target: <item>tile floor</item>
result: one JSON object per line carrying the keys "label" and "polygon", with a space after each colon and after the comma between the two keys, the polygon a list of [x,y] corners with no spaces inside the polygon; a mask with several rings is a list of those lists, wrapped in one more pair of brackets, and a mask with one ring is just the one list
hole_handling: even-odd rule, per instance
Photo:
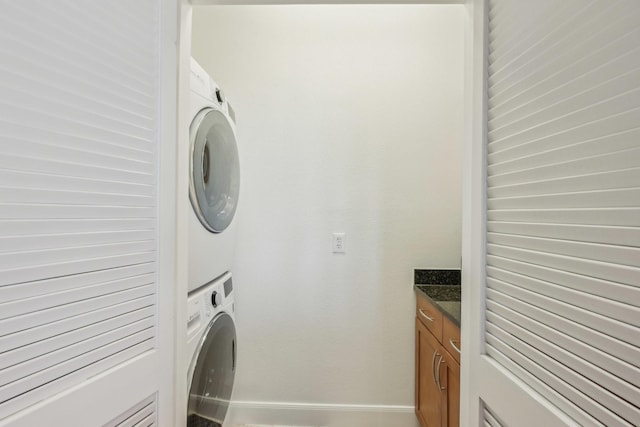
{"label": "tile floor", "polygon": [[313,427],[311,426],[294,426],[286,425],[288,426],[280,425],[273,425],[255,424],[236,424],[228,427]]}

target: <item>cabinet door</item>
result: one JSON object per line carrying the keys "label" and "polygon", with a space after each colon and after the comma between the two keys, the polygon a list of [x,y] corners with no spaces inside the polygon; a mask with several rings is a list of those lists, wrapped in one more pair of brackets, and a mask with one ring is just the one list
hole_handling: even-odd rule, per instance
{"label": "cabinet door", "polygon": [[439,378],[440,389],[442,393],[442,427],[459,427],[460,423],[460,366],[449,353],[444,352],[442,362],[436,366],[436,374]]}
{"label": "cabinet door", "polygon": [[442,415],[441,407],[442,403],[442,394],[435,380],[435,364],[441,356],[442,352],[441,346],[419,320],[416,319],[416,387],[415,400],[416,414],[424,427],[438,427],[441,425]]}

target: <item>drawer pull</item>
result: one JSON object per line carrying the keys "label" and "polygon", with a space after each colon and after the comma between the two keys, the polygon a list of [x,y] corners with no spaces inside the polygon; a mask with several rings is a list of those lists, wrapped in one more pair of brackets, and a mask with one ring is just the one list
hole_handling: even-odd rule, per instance
{"label": "drawer pull", "polygon": [[423,309],[419,309],[419,313],[422,314],[420,315],[429,321],[432,322],[434,321],[434,319],[426,314],[425,313]]}
{"label": "drawer pull", "polygon": [[436,349],[436,352],[435,350],[432,357],[431,366],[432,377],[434,381],[435,382],[436,382],[435,371],[435,358],[440,355],[439,354]]}
{"label": "drawer pull", "polygon": [[454,342],[451,338],[449,341],[449,342],[451,346],[452,346],[454,350],[456,350],[458,354],[462,354],[461,353],[460,347],[459,349],[455,344],[455,340]]}
{"label": "drawer pull", "polygon": [[440,358],[438,362],[436,370],[437,370],[437,378],[436,383],[441,392],[446,389],[446,387],[442,387],[440,380],[441,372],[441,367],[443,360],[443,356],[440,356]]}

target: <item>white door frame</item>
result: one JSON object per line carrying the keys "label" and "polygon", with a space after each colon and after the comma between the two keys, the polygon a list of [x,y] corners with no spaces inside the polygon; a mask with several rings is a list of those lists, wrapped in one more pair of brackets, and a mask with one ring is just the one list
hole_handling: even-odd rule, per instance
{"label": "white door frame", "polygon": [[158,419],[160,427],[169,427],[176,426],[177,414],[180,390],[176,366],[180,359],[180,337],[186,333],[186,323],[178,321],[186,310],[186,269],[187,261],[186,228],[182,224],[184,206],[178,202],[186,193],[182,158],[179,141],[180,137],[178,117],[180,111],[178,102],[181,98],[180,71],[178,64],[180,48],[179,44],[182,31],[180,2],[173,0],[161,0],[160,40],[161,44],[160,61],[160,77],[161,99],[159,136],[160,144],[159,150],[160,162],[158,207],[159,213],[158,289],[158,350],[160,354],[160,387],[158,395]]}
{"label": "white door frame", "polygon": [[[177,200],[184,200],[188,186],[188,154],[190,117],[188,117],[189,93],[189,80],[191,49],[192,5],[263,5],[332,4],[464,4],[470,13],[466,24],[465,71],[465,144],[463,150],[464,155],[462,249],[463,258],[462,269],[462,284],[463,306],[463,315],[462,340],[470,340],[469,322],[477,317],[476,313],[482,312],[478,306],[473,312],[470,297],[479,300],[478,290],[482,288],[468,278],[481,277],[470,273],[480,266],[484,267],[484,258],[472,257],[472,249],[480,247],[475,239],[484,238],[484,234],[478,226],[479,220],[475,212],[479,210],[477,203],[468,203],[468,197],[473,195],[484,201],[483,194],[468,184],[476,183],[476,177],[484,175],[484,162],[478,164],[478,149],[483,150],[483,143],[478,147],[472,139],[472,135],[483,134],[475,131],[475,126],[482,125],[483,121],[473,116],[475,111],[471,107],[475,87],[468,84],[482,78],[483,74],[476,76],[476,61],[484,61],[484,57],[477,58],[475,49],[469,49],[469,42],[473,40],[474,33],[473,20],[474,0],[404,0],[398,1],[380,0],[179,0],[178,34],[177,41],[178,51],[177,144],[179,148],[176,158],[177,168]],[[188,243],[186,239],[186,230],[181,230],[181,224],[186,222],[188,211],[177,203],[177,213],[178,235],[176,239],[177,253],[175,302],[177,306],[175,313],[176,348],[175,363],[175,426],[182,425],[186,417],[187,402],[186,367],[188,355],[183,351],[181,342],[186,339],[186,284]],[[465,426],[478,425],[479,420],[473,424],[468,424],[470,410],[479,411],[477,402],[473,407],[470,392],[470,379],[462,380],[461,425]],[[463,354],[461,378],[470,378],[470,369]],[[476,336],[477,343],[482,341]]]}
{"label": "white door frame", "polygon": [[472,356],[484,353],[483,342],[483,326],[471,327],[473,323],[484,323],[485,283],[481,280],[485,277],[486,243],[486,106],[486,72],[487,8],[488,0],[466,0],[465,4],[466,14],[464,96],[464,114],[465,132],[463,149],[462,230],[462,262],[461,339],[462,345],[461,364],[461,426],[479,426],[481,414],[478,385],[479,369],[476,363],[477,357]]}

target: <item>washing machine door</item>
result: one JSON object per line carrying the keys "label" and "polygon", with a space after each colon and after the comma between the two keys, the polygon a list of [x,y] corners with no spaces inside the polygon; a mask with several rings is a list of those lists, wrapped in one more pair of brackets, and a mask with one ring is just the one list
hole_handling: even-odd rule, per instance
{"label": "washing machine door", "polygon": [[236,210],[238,199],[240,178],[238,152],[235,134],[226,116],[220,111],[211,108],[207,108],[200,111],[194,119],[190,128],[191,156],[190,200],[196,214],[203,226],[211,232],[218,233],[226,229],[232,221]]}
{"label": "washing machine door", "polygon": [[188,403],[188,423],[200,422],[194,425],[221,425],[227,412],[231,396],[234,381],[236,360],[236,331],[234,321],[228,313],[219,313],[210,323],[204,334],[192,365],[192,372]]}

